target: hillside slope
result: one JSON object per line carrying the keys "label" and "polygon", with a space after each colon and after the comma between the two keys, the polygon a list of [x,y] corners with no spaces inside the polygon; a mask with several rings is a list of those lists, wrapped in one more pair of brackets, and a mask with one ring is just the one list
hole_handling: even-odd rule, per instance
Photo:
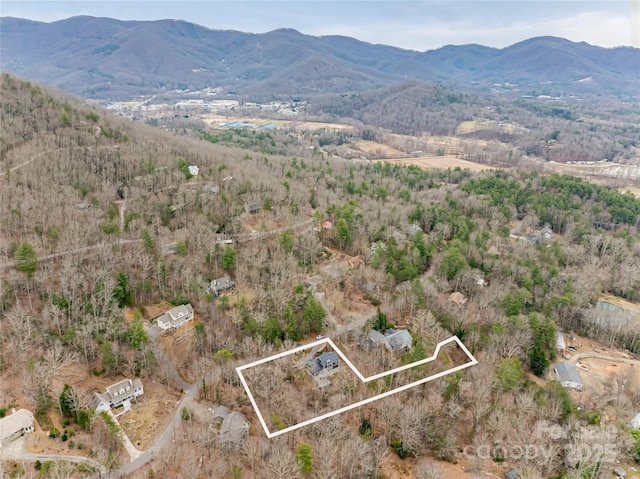
{"label": "hillside slope", "polygon": [[[533,38],[500,50],[477,45],[449,46],[421,53],[383,45],[374,45],[343,36],[313,37],[287,28],[261,34],[254,34],[210,29],[183,21],[170,20],[148,21],[128,21],[82,16],[50,23],[44,23],[8,17],[0,19],[1,51],[1,68],[88,97],[101,98],[130,97],[163,89],[217,87],[254,96],[289,95],[370,90],[408,79],[421,79],[459,86],[474,82],[486,88],[496,82],[530,86],[553,81],[559,88],[582,91],[636,94],[640,59],[640,50],[631,48],[608,49],[551,37]],[[588,77],[588,82],[575,83]]]}

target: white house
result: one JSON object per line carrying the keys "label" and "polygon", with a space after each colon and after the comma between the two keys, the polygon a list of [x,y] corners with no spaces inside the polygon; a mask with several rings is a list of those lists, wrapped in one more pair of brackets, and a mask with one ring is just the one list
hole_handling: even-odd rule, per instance
{"label": "white house", "polygon": [[640,430],[640,413],[639,413],[630,421],[630,425],[633,429],[637,429]]}
{"label": "white house", "polygon": [[189,304],[177,306],[157,318],[156,322],[157,326],[164,330],[173,329],[177,329],[186,324],[194,319],[194,312],[193,307]]}
{"label": "white house", "polygon": [[578,374],[576,367],[572,364],[565,362],[561,362],[554,365],[554,369],[557,379],[562,385],[563,387],[580,391],[582,391],[583,387],[582,381]]}
{"label": "white house", "polygon": [[21,409],[17,411],[13,410],[12,414],[0,419],[0,449],[2,445],[23,434],[33,432],[34,430],[34,417],[32,412],[25,409]]}
{"label": "white house", "polygon": [[127,410],[130,406],[130,402],[145,393],[140,378],[132,379],[125,379],[107,387],[105,393],[94,392],[91,401],[91,407],[97,412],[109,410],[112,407],[116,408],[124,405]]}

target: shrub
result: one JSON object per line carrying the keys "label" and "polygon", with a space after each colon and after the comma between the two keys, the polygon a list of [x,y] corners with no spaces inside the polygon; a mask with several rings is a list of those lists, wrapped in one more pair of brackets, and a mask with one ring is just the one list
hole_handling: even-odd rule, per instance
{"label": "shrub", "polygon": [[181,418],[186,421],[191,419],[191,414],[189,410],[185,407],[184,406],[181,410]]}
{"label": "shrub", "polygon": [[393,447],[395,451],[401,459],[405,459],[407,457],[408,453],[408,452],[404,447],[403,441],[400,439],[395,439],[392,443],[392,447]]}

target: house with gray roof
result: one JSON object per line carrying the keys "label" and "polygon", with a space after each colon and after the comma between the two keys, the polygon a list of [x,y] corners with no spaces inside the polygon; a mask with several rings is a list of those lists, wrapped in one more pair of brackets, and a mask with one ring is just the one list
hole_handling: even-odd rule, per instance
{"label": "house with gray roof", "polygon": [[520,475],[515,469],[512,468],[505,472],[504,477],[507,479],[520,479],[521,476]]}
{"label": "house with gray roof", "polygon": [[249,432],[250,426],[249,422],[243,414],[239,412],[231,412],[223,420],[220,431],[220,438],[221,442],[229,444],[238,445],[245,439]]}
{"label": "house with gray roof", "polygon": [[193,320],[194,318],[194,312],[193,307],[189,304],[184,305],[180,305],[173,308],[157,318],[156,322],[157,326],[164,330],[172,329],[175,330]]}
{"label": "house with gray roof", "polygon": [[130,408],[132,399],[133,400],[145,393],[140,378],[134,379],[124,379],[107,387],[104,393],[94,392],[89,405],[97,412],[106,411],[112,408],[117,408],[124,405],[126,411]]}
{"label": "house with gray roof", "polygon": [[312,375],[316,376],[322,373],[328,373],[335,372],[339,365],[339,357],[335,351],[323,352],[320,356],[319,356],[310,360],[307,364],[307,368]]}
{"label": "house with gray roof", "polygon": [[225,276],[211,281],[209,288],[212,294],[218,295],[225,291],[235,289],[236,283],[231,279],[229,275]]}
{"label": "house with gray roof", "polygon": [[21,409],[17,411],[13,410],[11,414],[0,419],[0,449],[4,445],[17,437],[34,431],[34,417],[31,411],[25,409]]}
{"label": "house with gray roof", "polygon": [[229,415],[230,411],[229,408],[223,405],[219,405],[212,409],[211,411],[213,415],[213,423],[221,425],[225,418]]}
{"label": "house with gray roof", "polygon": [[253,204],[245,204],[245,211],[250,214],[255,214],[260,213],[261,209],[260,205],[256,203],[251,203]]}
{"label": "house with gray roof", "polygon": [[389,329],[385,332],[385,336],[387,348],[397,353],[403,353],[408,352],[411,348],[413,339],[410,333],[405,329],[396,330],[394,329]]}
{"label": "house with gray roof", "polygon": [[580,377],[578,374],[576,367],[572,364],[565,362],[559,362],[553,366],[556,376],[557,380],[561,383],[563,387],[580,391],[584,388]]}
{"label": "house with gray roof", "polygon": [[416,235],[418,231],[422,231],[421,227],[418,224],[414,223],[410,226],[409,231],[409,236],[413,237],[414,236]]}
{"label": "house with gray roof", "polygon": [[383,334],[376,330],[371,330],[369,333],[369,343],[375,346],[380,345],[384,345],[387,349],[396,353],[404,353],[409,351],[412,347],[413,338],[407,329],[387,329],[384,334]]}

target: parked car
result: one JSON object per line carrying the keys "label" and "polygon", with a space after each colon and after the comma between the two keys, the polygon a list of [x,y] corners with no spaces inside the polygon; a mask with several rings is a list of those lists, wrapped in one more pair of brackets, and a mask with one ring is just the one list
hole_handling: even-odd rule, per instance
{"label": "parked car", "polygon": [[318,340],[323,338],[325,336],[321,335],[317,335],[315,339]]}
{"label": "parked car", "polygon": [[568,346],[568,349],[572,351],[577,351],[577,348],[574,346]]}

